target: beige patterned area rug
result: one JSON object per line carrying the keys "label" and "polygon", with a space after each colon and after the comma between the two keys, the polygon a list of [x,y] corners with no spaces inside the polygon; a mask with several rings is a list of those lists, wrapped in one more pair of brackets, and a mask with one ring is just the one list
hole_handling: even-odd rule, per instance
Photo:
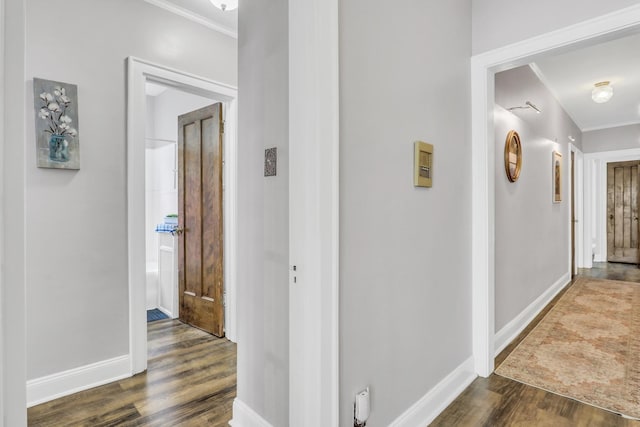
{"label": "beige patterned area rug", "polygon": [[495,372],[499,375],[589,404],[633,418],[640,418],[640,284],[627,282],[604,280],[580,277],[567,291],[543,319],[505,360]]}

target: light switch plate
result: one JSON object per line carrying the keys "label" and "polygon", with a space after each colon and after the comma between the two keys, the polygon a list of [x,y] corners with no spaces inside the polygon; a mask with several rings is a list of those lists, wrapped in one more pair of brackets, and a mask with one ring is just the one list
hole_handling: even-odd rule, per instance
{"label": "light switch plate", "polygon": [[414,186],[419,187],[432,187],[433,167],[433,145],[422,141],[416,141],[414,144]]}

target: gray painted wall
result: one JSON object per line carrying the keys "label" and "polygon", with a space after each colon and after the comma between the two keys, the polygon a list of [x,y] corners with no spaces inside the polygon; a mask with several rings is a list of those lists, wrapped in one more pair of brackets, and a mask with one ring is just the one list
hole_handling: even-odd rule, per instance
{"label": "gray painted wall", "polygon": [[640,147],[640,124],[622,126],[585,132],[583,134],[583,147],[585,153],[591,153],[607,151],[612,151],[628,149],[636,149]]}
{"label": "gray painted wall", "polygon": [[[448,374],[471,356],[471,275],[470,86],[471,3],[466,0],[439,2],[409,1],[389,7],[389,3],[379,0],[354,0],[340,3],[340,399],[340,426],[353,425],[353,403],[355,394],[367,385],[371,386],[371,415],[368,425],[386,426],[408,409]],[[418,139],[434,144],[435,158],[433,188],[413,188],[413,143]]]}
{"label": "gray painted wall", "polygon": [[520,1],[506,0],[473,0],[473,28],[472,33],[473,55],[477,54],[568,26],[631,6],[638,4],[637,0],[566,0],[559,2],[555,0]]}
{"label": "gray painted wall", "polygon": [[[569,271],[568,241],[569,231],[568,215],[569,203],[569,162],[568,135],[572,135],[576,140],[573,144],[581,148],[581,132],[547,89],[538,79],[529,66],[525,66],[496,74],[495,83],[496,103],[495,118],[495,327],[497,332],[519,314],[538,297]],[[520,134],[523,153],[522,170],[519,178],[514,184],[508,181],[504,168],[504,146],[507,134],[512,128]],[[562,189],[563,201],[558,204],[552,203],[552,153],[555,149],[563,155]],[[542,110],[541,115],[530,109],[509,112],[505,108],[524,104],[528,99]]]}
{"label": "gray painted wall", "polygon": [[[287,426],[289,413],[289,340],[289,316],[288,267],[289,253],[288,178],[288,0],[271,0],[252,2],[241,2],[239,14],[239,70],[238,195],[238,341],[238,398],[274,426]],[[264,148],[278,147],[277,177],[263,177]]]}
{"label": "gray painted wall", "polygon": [[[79,108],[81,169],[76,172],[36,168],[32,108],[26,116],[26,246],[27,268],[27,377],[31,379],[119,356],[128,353],[128,305],[126,211],[126,152],[125,129],[126,57],[131,55],[232,85],[236,84],[237,60],[235,40],[145,3],[122,0],[66,0],[63,5],[44,0],[27,1],[27,99],[31,99],[31,80],[33,76],[77,84],[79,92]],[[55,26],[55,38],[51,34],[52,23],[61,23]]]}

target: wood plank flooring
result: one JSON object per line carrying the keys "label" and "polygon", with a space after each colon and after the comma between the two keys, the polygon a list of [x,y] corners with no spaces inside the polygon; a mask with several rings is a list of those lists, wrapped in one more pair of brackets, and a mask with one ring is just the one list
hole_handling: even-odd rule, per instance
{"label": "wood plank flooring", "polygon": [[[630,420],[604,410],[493,374],[488,378],[478,378],[434,420],[431,426],[451,427],[456,426],[485,426],[498,427],[502,426],[597,427],[640,427],[640,421]],[[635,265],[604,263],[595,263],[593,270],[580,269],[579,274],[587,276],[607,279],[640,282],[640,270]],[[546,307],[510,345],[496,357],[495,363],[497,367],[537,324],[552,307],[573,282]]]}
{"label": "wood plank flooring", "polygon": [[[236,372],[236,345],[224,339],[220,339],[176,321],[161,321],[149,323],[149,371],[134,377],[59,399],[28,409],[29,426],[226,426],[231,417],[232,402],[235,396]],[[582,426],[597,427],[629,426],[640,427],[640,422],[626,419],[606,411],[492,374],[489,378],[478,378],[433,422],[431,426],[558,426]],[[596,277],[640,282],[640,269],[632,265],[599,263],[590,270],[581,270],[580,274]],[[496,359],[497,366],[556,303],[558,296],[545,309]]]}
{"label": "wood plank flooring", "polygon": [[225,339],[220,339],[175,320],[167,320],[148,323],[148,371],[139,375],[29,408],[28,426],[164,426],[227,426],[232,414],[232,404],[236,394],[236,345]]}

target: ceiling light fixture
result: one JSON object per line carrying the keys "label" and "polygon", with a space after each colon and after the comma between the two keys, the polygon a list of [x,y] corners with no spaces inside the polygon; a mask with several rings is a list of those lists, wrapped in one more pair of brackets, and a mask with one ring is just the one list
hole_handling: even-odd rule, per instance
{"label": "ceiling light fixture", "polygon": [[535,105],[529,101],[526,101],[524,106],[519,106],[508,108],[509,112],[510,111],[518,109],[528,109],[530,108],[536,111],[537,115],[541,113],[541,110]]}
{"label": "ceiling light fixture", "polygon": [[210,0],[213,5],[223,11],[230,11],[235,9],[238,8],[238,0]]}
{"label": "ceiling light fixture", "polygon": [[613,94],[613,89],[609,81],[604,81],[596,83],[592,93],[592,100],[597,103],[603,103],[607,102],[612,98]]}

